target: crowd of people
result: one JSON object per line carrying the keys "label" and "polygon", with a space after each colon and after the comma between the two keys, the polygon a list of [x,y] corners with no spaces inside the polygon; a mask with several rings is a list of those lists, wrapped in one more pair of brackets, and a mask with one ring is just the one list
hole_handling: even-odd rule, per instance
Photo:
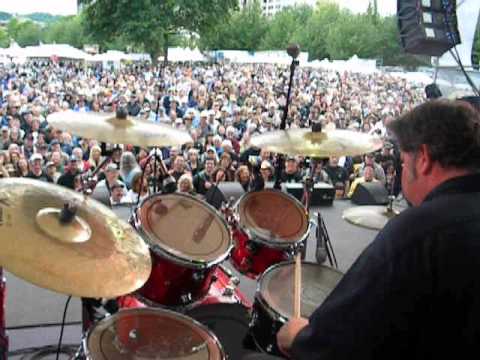
{"label": "crowd of people", "polygon": [[[149,64],[132,64],[119,69],[88,68],[72,63],[32,62],[20,65],[0,65],[0,177],[26,177],[56,183],[81,192],[88,186],[95,192],[106,191],[112,203],[135,202],[151,193],[156,183],[153,163],[146,160],[152,150],[135,144],[106,144],[53,128],[46,119],[50,113],[69,110],[88,113],[97,112],[113,112],[123,107],[131,117],[159,123],[189,132],[194,142],[179,147],[162,148],[159,155],[166,167],[156,174],[161,183],[167,178],[174,179],[177,191],[205,196],[214,184],[223,181],[238,181],[247,192],[262,183],[278,180],[284,182],[301,182],[307,177],[334,185],[339,197],[351,196],[358,183],[365,181],[379,181],[391,191],[395,191],[395,176],[400,166],[392,145],[387,140],[382,151],[357,158],[346,157],[323,159],[312,159],[296,156],[286,157],[284,171],[277,171],[277,155],[251,146],[251,136],[280,128],[285,106],[289,69],[284,66],[219,64],[194,66],[188,65],[172,65],[160,72]],[[325,129],[348,129],[388,139],[387,123],[424,100],[424,89],[384,73],[365,74],[329,72],[299,67],[295,73],[292,95],[286,122],[288,128],[310,127],[314,123],[321,123]]]}

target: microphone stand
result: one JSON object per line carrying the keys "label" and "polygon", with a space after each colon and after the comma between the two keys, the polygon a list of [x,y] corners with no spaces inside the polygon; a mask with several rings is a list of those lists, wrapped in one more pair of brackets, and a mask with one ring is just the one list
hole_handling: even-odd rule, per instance
{"label": "microphone stand", "polygon": [[[293,82],[294,75],[295,69],[299,64],[299,62],[296,58],[296,56],[293,56],[292,62],[290,66],[290,75],[288,88],[286,102],[283,115],[281,122],[280,129],[285,131],[286,127],[286,122],[287,120],[291,94],[291,90]],[[274,189],[281,190],[281,176],[283,168],[284,168],[285,160],[284,156],[281,154],[279,154],[275,168],[276,178],[275,180]]]}

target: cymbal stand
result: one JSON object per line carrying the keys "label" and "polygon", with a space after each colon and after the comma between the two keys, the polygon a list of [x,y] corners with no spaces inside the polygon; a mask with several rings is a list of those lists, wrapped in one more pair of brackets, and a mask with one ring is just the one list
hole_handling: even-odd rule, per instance
{"label": "cymbal stand", "polygon": [[100,172],[107,163],[111,161],[111,157],[107,156],[101,162],[92,172],[81,177],[82,185],[82,193],[87,196],[92,194],[92,190],[91,186],[96,180],[95,181],[95,176]]}
{"label": "cymbal stand", "polygon": [[[280,129],[285,131],[286,125],[288,114],[289,107],[291,99],[291,90],[296,66],[298,66],[299,62],[296,58],[298,54],[292,56],[292,61],[290,67],[290,75],[288,88],[286,102],[281,122]],[[281,190],[281,176],[285,163],[285,159],[283,155],[279,154],[277,157],[277,160],[275,168],[275,173],[276,177],[275,180],[274,189]]]}
{"label": "cymbal stand", "polygon": [[[315,226],[316,246],[316,256],[317,262],[321,264],[328,258],[331,267],[339,268],[334,251],[326,226],[320,212],[318,212],[316,222],[310,219],[310,223]],[[304,188],[302,198],[302,202],[304,205],[308,215],[310,218],[310,211],[311,199],[314,187],[314,176],[317,164],[315,163],[312,169],[311,175],[306,178],[304,182]],[[318,131],[317,129],[313,129],[313,131]],[[306,243],[305,248],[306,250]]]}
{"label": "cymbal stand", "polygon": [[176,182],[174,178],[169,175],[161,155],[161,150],[157,147],[155,147],[151,154],[148,156],[142,169],[141,181],[140,185],[139,194],[135,208],[139,206],[140,198],[140,194],[142,193],[146,169],[153,159],[153,168],[154,179],[153,183],[153,194],[161,190],[157,186],[158,179],[157,178],[157,173],[163,176],[162,188],[164,193],[173,193],[176,189]]}

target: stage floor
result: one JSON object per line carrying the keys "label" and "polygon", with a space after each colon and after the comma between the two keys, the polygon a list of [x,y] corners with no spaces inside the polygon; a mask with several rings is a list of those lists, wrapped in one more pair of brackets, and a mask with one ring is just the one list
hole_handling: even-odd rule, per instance
{"label": "stage floor", "polygon": [[[7,272],[7,293],[6,318],[10,344],[10,351],[17,351],[21,349],[51,345],[57,344],[60,331],[60,327],[54,324],[61,323],[64,307],[67,297],[32,285],[12,275]],[[312,216],[320,211],[323,217],[338,261],[339,269],[343,272],[347,270],[362,251],[374,238],[377,232],[354,226],[342,220],[342,211],[353,206],[348,200],[336,200],[332,206],[312,208]],[[74,323],[66,326],[63,340],[63,344],[79,344],[81,340],[81,328],[78,323],[81,319],[81,309],[79,299],[74,298],[70,303],[67,316],[67,323]],[[241,281],[239,286],[241,290],[252,301],[257,283],[237,273]],[[308,240],[306,261],[315,261],[315,252],[316,242],[313,229]],[[54,360],[55,356],[41,358]],[[227,260],[224,265],[232,268]],[[21,359],[19,355],[10,359]]]}

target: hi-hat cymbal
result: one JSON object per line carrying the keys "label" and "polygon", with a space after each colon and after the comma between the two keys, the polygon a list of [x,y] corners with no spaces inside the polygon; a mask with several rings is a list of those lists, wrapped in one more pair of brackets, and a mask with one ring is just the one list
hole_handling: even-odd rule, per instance
{"label": "hi-hat cymbal", "polygon": [[367,134],[345,130],[335,130],[314,132],[310,129],[291,129],[268,132],[252,137],[250,143],[255,146],[268,151],[292,155],[299,155],[315,157],[346,156],[352,156],[359,155],[375,151],[379,149],[383,146],[382,140]]}
{"label": "hi-hat cymbal", "polygon": [[[111,298],[130,293],[141,287],[149,277],[152,265],[148,247],[143,240],[131,226],[117,217],[111,210],[94,200],[65,188],[36,180],[11,178],[0,180],[0,265],[16,275],[38,286],[62,293],[80,297]],[[64,204],[75,204],[77,212],[66,212],[71,216],[71,220],[62,217]]]}
{"label": "hi-hat cymbal", "polygon": [[355,225],[370,229],[377,230],[381,230],[387,223],[390,219],[396,216],[401,212],[395,209],[391,209],[386,206],[359,206],[344,210],[342,217],[347,221]]}
{"label": "hi-hat cymbal", "polygon": [[93,139],[104,142],[122,144],[131,144],[139,146],[180,146],[188,142],[193,141],[188,132],[174,128],[168,125],[158,124],[134,118],[128,116],[124,119],[118,117],[112,113],[75,112],[70,111],[58,112],[48,115],[47,120],[50,125],[63,131],[69,132],[77,136]]}

